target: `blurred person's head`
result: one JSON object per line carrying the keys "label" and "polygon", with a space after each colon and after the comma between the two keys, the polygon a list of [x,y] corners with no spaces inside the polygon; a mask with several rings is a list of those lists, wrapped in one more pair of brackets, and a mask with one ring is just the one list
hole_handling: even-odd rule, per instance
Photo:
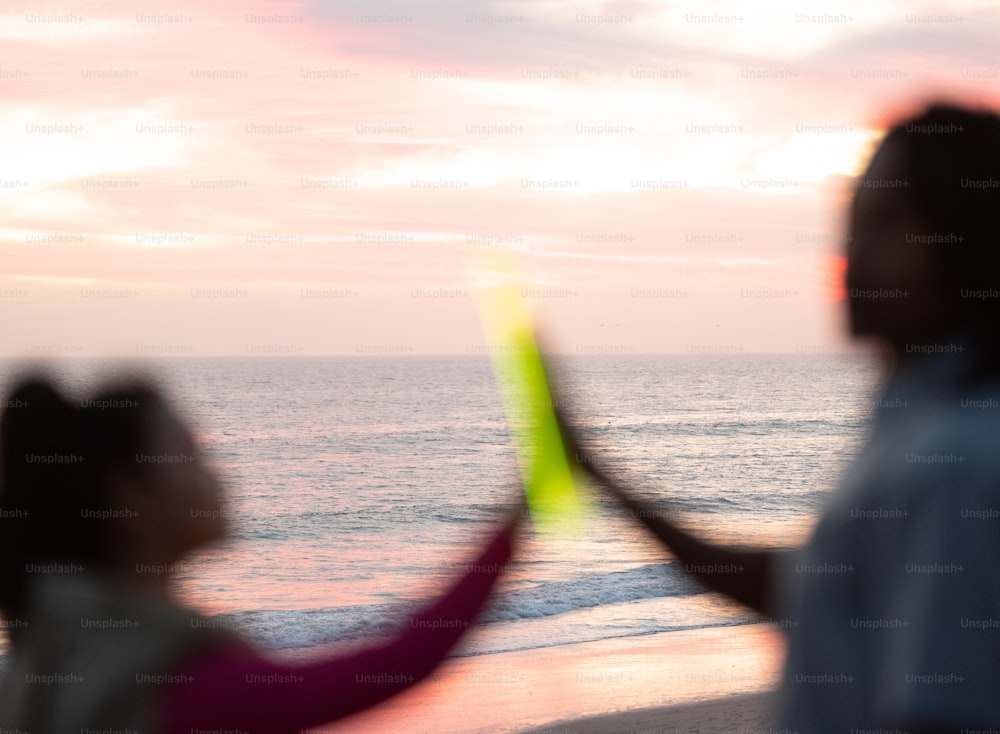
{"label": "blurred person's head", "polygon": [[854,336],[872,337],[886,344],[898,359],[920,351],[920,347],[961,334],[993,361],[1000,350],[1000,298],[993,296],[1000,287],[1000,118],[995,113],[934,103],[918,115],[897,123],[886,133],[857,185],[849,214],[846,281],[851,332]]}
{"label": "blurred person's head", "polygon": [[190,551],[225,534],[222,488],[199,455],[193,436],[158,390],[141,382],[124,382],[72,403],[49,381],[41,376],[24,379],[5,396],[0,423],[0,612],[9,617],[22,615],[32,579],[61,570],[95,572],[122,582],[159,585],[166,583],[173,565]]}

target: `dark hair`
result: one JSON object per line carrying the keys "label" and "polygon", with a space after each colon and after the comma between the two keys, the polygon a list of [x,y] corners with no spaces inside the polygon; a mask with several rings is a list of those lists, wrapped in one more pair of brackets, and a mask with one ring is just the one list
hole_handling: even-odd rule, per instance
{"label": "dark hair", "polygon": [[945,310],[942,314],[945,330],[962,332],[974,340],[995,367],[1000,351],[1000,298],[969,297],[969,291],[1000,290],[1000,116],[988,109],[971,109],[943,103],[932,103],[921,112],[892,126],[883,140],[879,150],[891,146],[900,153],[899,176],[906,183],[900,194],[920,235],[933,236],[919,241],[927,242],[937,285],[936,294]]}
{"label": "dark hair", "polygon": [[46,377],[32,376],[22,379],[5,398],[0,425],[0,611],[8,619],[22,616],[30,580],[38,568],[57,564],[97,571],[108,561],[110,547],[108,535],[102,524],[87,519],[84,512],[108,508],[107,479],[115,472],[141,473],[149,465],[136,462],[135,454],[144,452],[151,439],[152,419],[157,408],[167,407],[161,392],[146,383],[132,382],[100,391],[94,396],[72,404]]}

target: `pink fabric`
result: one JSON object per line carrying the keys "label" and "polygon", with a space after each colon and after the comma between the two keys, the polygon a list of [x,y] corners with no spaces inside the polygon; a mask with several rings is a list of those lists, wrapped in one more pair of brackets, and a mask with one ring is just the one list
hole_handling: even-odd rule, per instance
{"label": "pink fabric", "polygon": [[163,700],[163,734],[189,734],[194,729],[240,730],[254,734],[298,734],[300,730],[336,720],[375,705],[426,678],[476,619],[512,552],[510,531],[506,528],[497,535],[464,576],[441,599],[410,619],[407,628],[391,641],[334,658],[306,664],[285,664],[266,659],[248,646],[233,645],[202,651],[188,659],[176,672],[188,676],[189,683],[169,684]]}

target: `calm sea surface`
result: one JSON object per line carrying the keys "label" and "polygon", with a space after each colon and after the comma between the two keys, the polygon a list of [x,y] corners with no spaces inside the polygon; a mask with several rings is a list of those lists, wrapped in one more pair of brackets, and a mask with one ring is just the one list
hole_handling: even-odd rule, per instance
{"label": "calm sea surface", "polygon": [[[264,647],[294,659],[309,645],[352,642],[390,632],[414,608],[462,570],[520,490],[516,456],[487,357],[438,357],[187,358],[129,363],[127,369],[151,375],[165,386],[190,421],[229,490],[230,542],[188,561],[179,576],[180,593],[191,604],[237,628]],[[565,356],[554,361],[563,394],[585,436],[606,455],[606,462],[651,500],[674,509],[687,524],[728,542],[799,543],[865,435],[879,374],[873,362],[856,356],[810,355]],[[516,561],[482,621],[456,654],[472,655],[698,627],[747,623],[756,618],[684,579],[673,560],[647,539],[643,529],[601,498],[593,515],[573,538],[527,533]],[[126,363],[87,359],[49,363],[68,389],[85,391]],[[0,388],[5,393],[25,363],[0,360]]]}

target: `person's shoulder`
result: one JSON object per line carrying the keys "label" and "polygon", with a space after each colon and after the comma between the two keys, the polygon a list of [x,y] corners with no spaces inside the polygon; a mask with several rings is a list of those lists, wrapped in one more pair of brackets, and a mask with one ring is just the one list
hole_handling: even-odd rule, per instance
{"label": "person's shoulder", "polygon": [[959,503],[1000,499],[1000,405],[993,410],[972,407],[986,404],[975,398],[963,400],[956,397],[916,411],[884,431],[881,437],[878,461],[871,465],[866,481],[879,484],[884,495],[898,501],[917,503],[932,497],[938,500],[943,492],[952,500]]}

